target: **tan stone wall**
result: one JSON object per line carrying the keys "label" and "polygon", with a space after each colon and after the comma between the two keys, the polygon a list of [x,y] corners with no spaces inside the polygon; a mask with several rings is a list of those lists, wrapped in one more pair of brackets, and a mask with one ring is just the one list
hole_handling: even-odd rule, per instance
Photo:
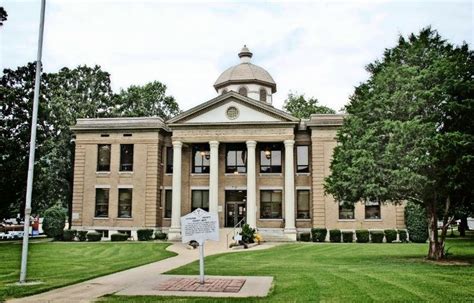
{"label": "tan stone wall", "polygon": [[[107,133],[110,137],[101,137],[101,133],[77,133],[76,138],[75,186],[73,197],[73,216],[79,216],[78,220],[73,220],[73,226],[94,227],[98,229],[102,228],[121,229],[135,229],[147,227],[156,227],[159,223],[157,206],[159,202],[158,185],[161,181],[159,170],[159,133],[154,131],[144,132],[124,132]],[[133,186],[132,203],[132,218],[118,218],[118,190],[119,186]],[[109,186],[109,218],[95,218],[95,186]],[[120,144],[134,144],[134,155],[133,172],[119,172],[120,150]],[[97,144],[111,144],[111,163],[110,172],[97,172]],[[123,133],[132,133],[132,137],[124,137]]]}

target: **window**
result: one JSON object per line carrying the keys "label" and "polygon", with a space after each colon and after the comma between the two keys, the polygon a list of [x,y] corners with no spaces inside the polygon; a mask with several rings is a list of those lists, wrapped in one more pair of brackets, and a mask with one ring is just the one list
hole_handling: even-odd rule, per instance
{"label": "window", "polygon": [[95,207],[95,217],[108,217],[109,196],[109,189],[107,188],[96,188]]}
{"label": "window", "polygon": [[381,219],[380,204],[380,202],[378,201],[366,201],[365,204],[365,219]]}
{"label": "window", "polygon": [[281,173],[282,169],[281,165],[282,159],[281,144],[265,144],[261,146],[260,157],[260,173]]}
{"label": "window", "polygon": [[209,211],[209,191],[207,190],[192,190],[192,207],[191,211],[198,209],[196,208],[200,208],[206,211]]}
{"label": "window", "polygon": [[309,146],[297,146],[297,168],[296,172],[299,173],[308,173],[309,171]]}
{"label": "window", "polygon": [[110,171],[110,163],[111,149],[111,145],[109,144],[99,144],[98,147],[97,169],[97,171]]}
{"label": "window", "polygon": [[240,87],[238,91],[238,93],[246,97],[247,97],[248,91],[247,93],[247,88],[245,87]]}
{"label": "window", "polygon": [[172,210],[172,190],[165,190],[165,201],[164,214],[164,218],[171,218]]}
{"label": "window", "polygon": [[119,191],[118,215],[119,218],[131,218],[132,216],[132,189],[130,188],[120,188]]}
{"label": "window", "polygon": [[310,191],[308,190],[297,190],[297,218],[300,219],[310,219]]}
{"label": "window", "polygon": [[229,91],[227,89],[223,89],[221,94],[223,95],[227,93]]}
{"label": "window", "polygon": [[243,144],[227,144],[226,159],[226,173],[246,173],[246,165],[247,157],[246,146]]}
{"label": "window", "polygon": [[352,220],[355,218],[354,213],[354,204],[352,203],[341,201],[339,203],[339,219],[346,220]]}
{"label": "window", "polygon": [[166,147],[166,173],[171,174],[173,173],[173,147]]}
{"label": "window", "polygon": [[260,219],[282,219],[282,190],[261,190],[260,203],[261,208],[260,213]]}
{"label": "window", "polygon": [[267,98],[267,93],[265,89],[263,88],[261,88],[259,92],[260,96],[260,101],[262,101],[266,102]]}
{"label": "window", "polygon": [[121,144],[120,147],[120,171],[133,171],[133,161],[134,145],[132,144]]}
{"label": "window", "polygon": [[208,174],[210,170],[209,171],[210,163],[210,152],[209,145],[207,144],[195,144],[197,145],[193,145],[193,166],[192,173],[198,173],[196,174],[203,173]]}

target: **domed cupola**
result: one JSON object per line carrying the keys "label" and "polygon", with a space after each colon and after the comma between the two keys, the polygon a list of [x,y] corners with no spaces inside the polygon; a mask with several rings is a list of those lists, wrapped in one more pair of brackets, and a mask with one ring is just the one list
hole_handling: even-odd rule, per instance
{"label": "domed cupola", "polygon": [[272,77],[265,69],[250,62],[253,55],[245,45],[244,46],[238,55],[242,63],[231,67],[226,70],[219,76],[214,85],[214,87],[219,94],[223,94],[229,91],[234,91],[253,99],[262,101],[271,104],[272,102],[272,94],[276,92],[276,84]]}

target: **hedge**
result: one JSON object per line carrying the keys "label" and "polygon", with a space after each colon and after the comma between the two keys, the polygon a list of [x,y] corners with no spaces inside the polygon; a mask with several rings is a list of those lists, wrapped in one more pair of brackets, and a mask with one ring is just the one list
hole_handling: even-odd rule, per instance
{"label": "hedge", "polygon": [[122,233],[116,233],[111,235],[111,241],[115,242],[116,241],[127,241],[129,237],[128,234]]}
{"label": "hedge", "polygon": [[86,238],[88,231],[82,230],[77,232],[77,236],[80,242],[81,241],[86,241]]}
{"label": "hedge", "polygon": [[356,230],[356,242],[359,243],[368,243],[369,241],[369,231],[364,229],[360,230]]}
{"label": "hedge", "polygon": [[69,230],[64,230],[63,233],[63,240],[66,241],[74,241],[75,237],[76,237],[77,231],[73,229]]}
{"label": "hedge", "polygon": [[373,243],[383,243],[384,236],[384,232],[380,230],[373,230],[375,231],[370,231],[370,238]]}
{"label": "hedge", "polygon": [[327,229],[325,228],[312,228],[311,230],[312,238],[313,242],[324,242],[326,238],[327,233]]}
{"label": "hedge", "polygon": [[153,234],[153,230],[151,229],[140,229],[138,230],[137,231],[137,237],[139,241],[147,241],[152,240]]}
{"label": "hedge", "polygon": [[308,232],[304,232],[306,233],[301,233],[299,236],[300,241],[307,242],[309,242],[311,239],[311,234]]}
{"label": "hedge", "polygon": [[103,234],[93,231],[87,233],[87,240],[90,242],[96,242],[101,241],[102,235]]}
{"label": "hedge", "polygon": [[330,230],[329,235],[330,233],[330,242],[339,243],[341,242],[341,231],[338,229],[332,229],[334,230]]}
{"label": "hedge", "polygon": [[392,229],[388,229],[384,231],[385,236],[386,240],[387,243],[391,243],[397,239],[397,231]]}
{"label": "hedge", "polygon": [[418,243],[425,243],[428,238],[428,226],[426,217],[426,213],[425,209],[421,205],[410,202],[408,202],[405,208],[405,220],[410,241]]}
{"label": "hedge", "polygon": [[66,209],[60,206],[54,206],[47,209],[44,213],[44,217],[42,225],[43,232],[49,237],[53,237],[55,239],[61,239],[63,235],[63,230],[64,230],[67,213]]}
{"label": "hedge", "polygon": [[342,234],[342,238],[344,243],[349,243],[353,242],[353,234],[355,234],[351,231],[343,231]]}
{"label": "hedge", "polygon": [[407,231],[405,230],[398,230],[399,238],[400,241],[406,243],[407,241]]}
{"label": "hedge", "polygon": [[160,240],[166,240],[167,238],[167,234],[162,232],[163,231],[156,231],[155,235],[155,239]]}

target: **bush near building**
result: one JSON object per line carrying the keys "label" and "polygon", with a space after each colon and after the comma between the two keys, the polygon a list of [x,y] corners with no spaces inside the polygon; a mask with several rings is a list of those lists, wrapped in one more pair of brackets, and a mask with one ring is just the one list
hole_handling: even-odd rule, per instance
{"label": "bush near building", "polygon": [[355,234],[351,231],[343,231],[342,234],[342,239],[344,243],[352,243],[353,241],[353,234]]}
{"label": "bush near building", "polygon": [[74,241],[77,233],[77,231],[73,229],[69,230],[64,230],[63,233],[63,241]]}
{"label": "bush near building", "polygon": [[44,211],[44,217],[42,227],[44,232],[48,237],[52,237],[55,239],[61,239],[63,235],[63,230],[64,230],[67,213],[66,209],[60,206],[54,206]]}
{"label": "bush near building", "polygon": [[383,243],[384,235],[384,231],[376,230],[372,231],[370,231],[370,238],[373,243]]}
{"label": "bush near building", "polygon": [[167,238],[167,234],[162,232],[163,231],[156,231],[155,234],[155,239],[158,240],[166,240]]}
{"label": "bush near building", "polygon": [[308,232],[304,232],[306,233],[301,233],[299,236],[299,240],[303,242],[310,242],[311,240],[311,234]]}
{"label": "bush near building", "polygon": [[341,231],[338,229],[333,229],[332,231],[331,229],[329,233],[330,237],[330,242],[339,243],[341,242]]}
{"label": "bush near building", "polygon": [[96,242],[101,241],[102,235],[103,234],[93,231],[87,233],[87,240],[90,242]]}
{"label": "bush near building", "polygon": [[111,241],[114,242],[123,241],[127,241],[129,237],[128,234],[122,233],[116,233],[111,235]]}
{"label": "bush near building", "polygon": [[426,216],[426,212],[423,206],[410,202],[408,202],[405,208],[405,222],[409,236],[409,241],[417,243],[425,243],[428,238],[428,226]]}
{"label": "bush near building", "polygon": [[77,232],[77,236],[79,240],[79,241],[84,242],[82,241],[86,241],[87,237],[87,235],[88,231],[82,230]]}
{"label": "bush near building", "polygon": [[387,243],[391,243],[397,239],[397,231],[392,229],[388,229],[384,231],[385,236],[386,240]]}
{"label": "bush near building", "polygon": [[369,241],[369,231],[365,229],[360,229],[362,230],[356,230],[356,242],[359,243],[368,243]]}
{"label": "bush near building", "polygon": [[405,230],[398,230],[399,238],[400,241],[404,243],[408,242],[407,240],[408,238],[407,231]]}
{"label": "bush near building", "polygon": [[147,241],[152,240],[153,234],[153,230],[151,229],[140,229],[138,230],[137,231],[137,237],[139,241]]}
{"label": "bush near building", "polygon": [[327,229],[325,228],[312,228],[311,230],[312,238],[313,242],[324,242],[326,238],[327,233]]}

